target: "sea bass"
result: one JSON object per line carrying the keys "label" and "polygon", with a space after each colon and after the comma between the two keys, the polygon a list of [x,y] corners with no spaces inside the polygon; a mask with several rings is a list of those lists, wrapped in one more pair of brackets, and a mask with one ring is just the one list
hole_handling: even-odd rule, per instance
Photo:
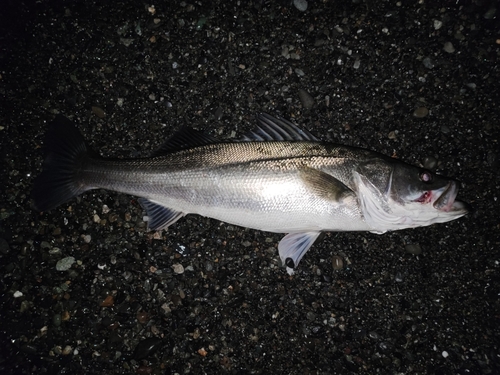
{"label": "sea bass", "polygon": [[149,158],[112,160],[99,157],[88,148],[83,137],[71,121],[62,116],[57,116],[50,126],[45,139],[46,156],[42,172],[35,180],[33,194],[35,208],[40,211],[50,210],[89,190],[102,188],[137,196],[148,217],[148,227],[152,230],[165,229],[187,214],[197,214],[237,225],[271,232],[288,233],[278,244],[280,258],[290,274],[321,233],[325,231],[367,231],[380,234],[385,232],[446,222],[459,218],[468,212],[467,204],[455,200],[458,190],[456,181],[369,150],[323,142],[285,119],[258,113],[256,128],[237,141],[221,141],[191,128],[182,128]]}

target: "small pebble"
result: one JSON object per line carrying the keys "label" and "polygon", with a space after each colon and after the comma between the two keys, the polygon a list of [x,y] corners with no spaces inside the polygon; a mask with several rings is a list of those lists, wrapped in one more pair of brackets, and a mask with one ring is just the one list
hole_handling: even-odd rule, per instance
{"label": "small pebble", "polygon": [[308,6],[308,2],[305,0],[294,0],[293,3],[294,5],[299,11],[304,12],[307,10]]}
{"label": "small pebble", "polygon": [[437,159],[431,156],[427,157],[425,157],[423,163],[424,168],[431,170],[433,170],[437,167],[438,161]]}
{"label": "small pebble", "polygon": [[138,343],[134,351],[134,355],[133,356],[136,360],[140,360],[145,358],[149,356],[158,350],[162,344],[162,340],[153,336],[152,338],[147,338]]}
{"label": "small pebble", "polygon": [[301,77],[305,75],[305,74],[301,69],[297,68],[294,70],[297,75]]}
{"label": "small pebble", "polygon": [[418,244],[407,244],[405,247],[405,251],[408,253],[412,254],[417,255],[421,254],[422,252],[421,246]]}
{"label": "small pebble", "polygon": [[496,168],[497,165],[498,167],[499,156],[498,154],[492,151],[489,151],[487,155],[486,160],[489,166]]}
{"label": "small pebble", "polygon": [[0,239],[0,253],[4,254],[4,255],[9,253],[10,247],[8,243],[5,239],[1,238]]}
{"label": "small pebble", "polygon": [[462,41],[466,39],[464,35],[459,31],[458,31],[454,34],[454,38],[460,41]]}
{"label": "small pebble", "polygon": [[62,351],[62,355],[67,355],[71,354],[72,350],[73,350],[71,346],[67,345],[67,347],[66,345]]}
{"label": "small pebble", "polygon": [[100,306],[103,307],[110,307],[114,305],[114,297],[112,295],[108,295],[101,303]]}
{"label": "small pebble", "polygon": [[314,321],[316,319],[316,315],[312,312],[310,311],[306,313],[306,318],[310,321]]}
{"label": "small pebble", "polygon": [[452,53],[455,52],[455,49],[452,43],[450,42],[446,42],[444,45],[443,50],[448,53]]}
{"label": "small pebble", "polygon": [[403,280],[403,276],[401,272],[397,272],[394,278],[395,281],[398,282],[402,282]]}
{"label": "small pebble", "polygon": [[493,19],[495,17],[496,11],[497,9],[495,7],[491,7],[488,11],[484,13],[483,17],[486,19]]}
{"label": "small pebble", "polygon": [[302,89],[299,89],[298,94],[300,100],[303,107],[307,109],[311,109],[314,105],[314,98],[306,91]]}
{"label": "small pebble", "polygon": [[71,257],[66,257],[58,261],[56,265],[56,270],[61,271],[66,271],[71,268],[71,267],[75,262],[75,258],[70,256]]}
{"label": "small pebble", "polygon": [[71,315],[69,311],[63,311],[61,315],[62,321],[68,321],[70,319]]}
{"label": "small pebble", "polygon": [[106,115],[104,111],[104,110],[99,107],[95,106],[92,106],[92,111],[96,116],[100,118],[104,118]]}
{"label": "small pebble", "polygon": [[420,118],[426,117],[429,113],[429,110],[425,107],[420,107],[416,109],[413,114],[415,117]]}
{"label": "small pebble", "polygon": [[435,65],[434,60],[430,57],[425,57],[422,61],[423,64],[426,68],[431,69],[435,67]]}
{"label": "small pebble", "polygon": [[287,46],[283,46],[282,48],[281,55],[287,59],[291,58],[290,57],[289,50]]}
{"label": "small pebble", "polygon": [[448,126],[444,125],[443,124],[440,128],[440,131],[444,134],[449,134],[450,132],[450,130]]}
{"label": "small pebble", "polygon": [[179,274],[183,274],[185,270],[182,264],[177,263],[173,265],[172,264],[172,268],[174,272],[174,273]]}
{"label": "small pebble", "polygon": [[344,263],[342,257],[336,255],[332,257],[332,265],[335,270],[339,270],[343,268]]}
{"label": "small pebble", "polygon": [[203,16],[201,17],[200,17],[196,25],[196,29],[199,30],[201,30],[205,24],[207,20],[207,18]]}
{"label": "small pebble", "polygon": [[213,266],[212,262],[211,262],[207,260],[205,263],[205,269],[208,273],[209,272],[213,270]]}
{"label": "small pebble", "polygon": [[146,312],[140,311],[142,312],[137,313],[136,318],[137,316],[137,321],[142,324],[144,324],[148,323],[150,319],[150,315]]}
{"label": "small pebble", "polygon": [[434,20],[433,25],[434,25],[434,29],[437,30],[438,30],[442,27],[443,23],[442,21],[438,20]]}
{"label": "small pebble", "polygon": [[60,314],[55,314],[53,317],[52,321],[54,326],[57,327],[61,326],[62,318]]}

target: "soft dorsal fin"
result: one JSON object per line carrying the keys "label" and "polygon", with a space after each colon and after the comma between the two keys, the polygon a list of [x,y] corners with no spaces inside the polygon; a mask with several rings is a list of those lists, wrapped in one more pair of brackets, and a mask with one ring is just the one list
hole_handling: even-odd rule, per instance
{"label": "soft dorsal fin", "polygon": [[256,115],[257,124],[256,128],[246,134],[242,139],[242,141],[318,141],[318,139],[310,133],[297,127],[297,126],[287,120],[280,117],[274,117],[265,113],[260,113]]}
{"label": "soft dorsal fin", "polygon": [[154,152],[152,156],[160,156],[174,152],[196,147],[202,146],[218,142],[216,139],[202,132],[186,126],[182,128],[178,131],[162,145],[159,149]]}

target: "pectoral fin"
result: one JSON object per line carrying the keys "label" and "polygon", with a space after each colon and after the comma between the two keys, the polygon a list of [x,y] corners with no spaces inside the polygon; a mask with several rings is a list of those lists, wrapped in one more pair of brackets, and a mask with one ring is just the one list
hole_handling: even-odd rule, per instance
{"label": "pectoral fin", "polygon": [[143,198],[139,198],[138,200],[142,207],[144,208],[149,219],[148,222],[148,228],[151,230],[159,230],[164,229],[171,225],[181,218],[181,217],[186,216],[184,212],[177,211],[170,209],[150,200]]}
{"label": "pectoral fin", "polygon": [[313,244],[321,232],[305,232],[303,233],[291,233],[285,236],[280,242],[278,246],[279,254],[283,264],[285,264],[287,268],[287,272],[293,276],[294,270],[298,265],[301,259]]}
{"label": "pectoral fin", "polygon": [[300,176],[302,180],[314,193],[331,202],[342,203],[347,198],[351,197],[356,198],[355,193],[339,180],[333,176],[322,171],[309,167],[305,167],[300,170]]}

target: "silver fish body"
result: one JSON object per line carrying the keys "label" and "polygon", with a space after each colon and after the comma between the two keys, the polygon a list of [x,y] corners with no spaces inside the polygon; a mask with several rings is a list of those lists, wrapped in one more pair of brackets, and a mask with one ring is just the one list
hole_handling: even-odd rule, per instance
{"label": "silver fish body", "polygon": [[257,117],[258,127],[238,142],[221,142],[187,127],[172,137],[156,154],[149,158],[130,160],[109,160],[90,156],[82,136],[66,118],[57,117],[47,137],[48,153],[43,171],[36,181],[33,195],[36,208],[42,211],[48,210],[87,190],[102,188],[138,196],[149,217],[149,228],[156,230],[166,228],[187,213],[198,214],[241,226],[278,233],[289,233],[279,244],[279,254],[291,273],[322,231],[369,231],[377,233],[450,221],[467,213],[466,204],[456,201],[457,183],[449,179],[368,150],[320,142],[313,136],[285,120],[260,113]]}
{"label": "silver fish body", "polygon": [[[221,143],[198,147],[155,158],[133,161],[113,161],[90,159],[85,170],[80,176],[81,184],[87,187],[108,189],[142,197],[176,211],[198,214],[245,227],[281,233],[303,231],[334,231],[369,230],[354,196],[332,203],[332,198],[326,194],[320,194],[305,180],[317,170],[330,175],[350,187],[355,187],[351,171],[356,165],[355,160],[331,156],[331,150],[323,145],[309,142],[243,142],[238,143]],[[349,151],[337,148],[336,152]]]}

